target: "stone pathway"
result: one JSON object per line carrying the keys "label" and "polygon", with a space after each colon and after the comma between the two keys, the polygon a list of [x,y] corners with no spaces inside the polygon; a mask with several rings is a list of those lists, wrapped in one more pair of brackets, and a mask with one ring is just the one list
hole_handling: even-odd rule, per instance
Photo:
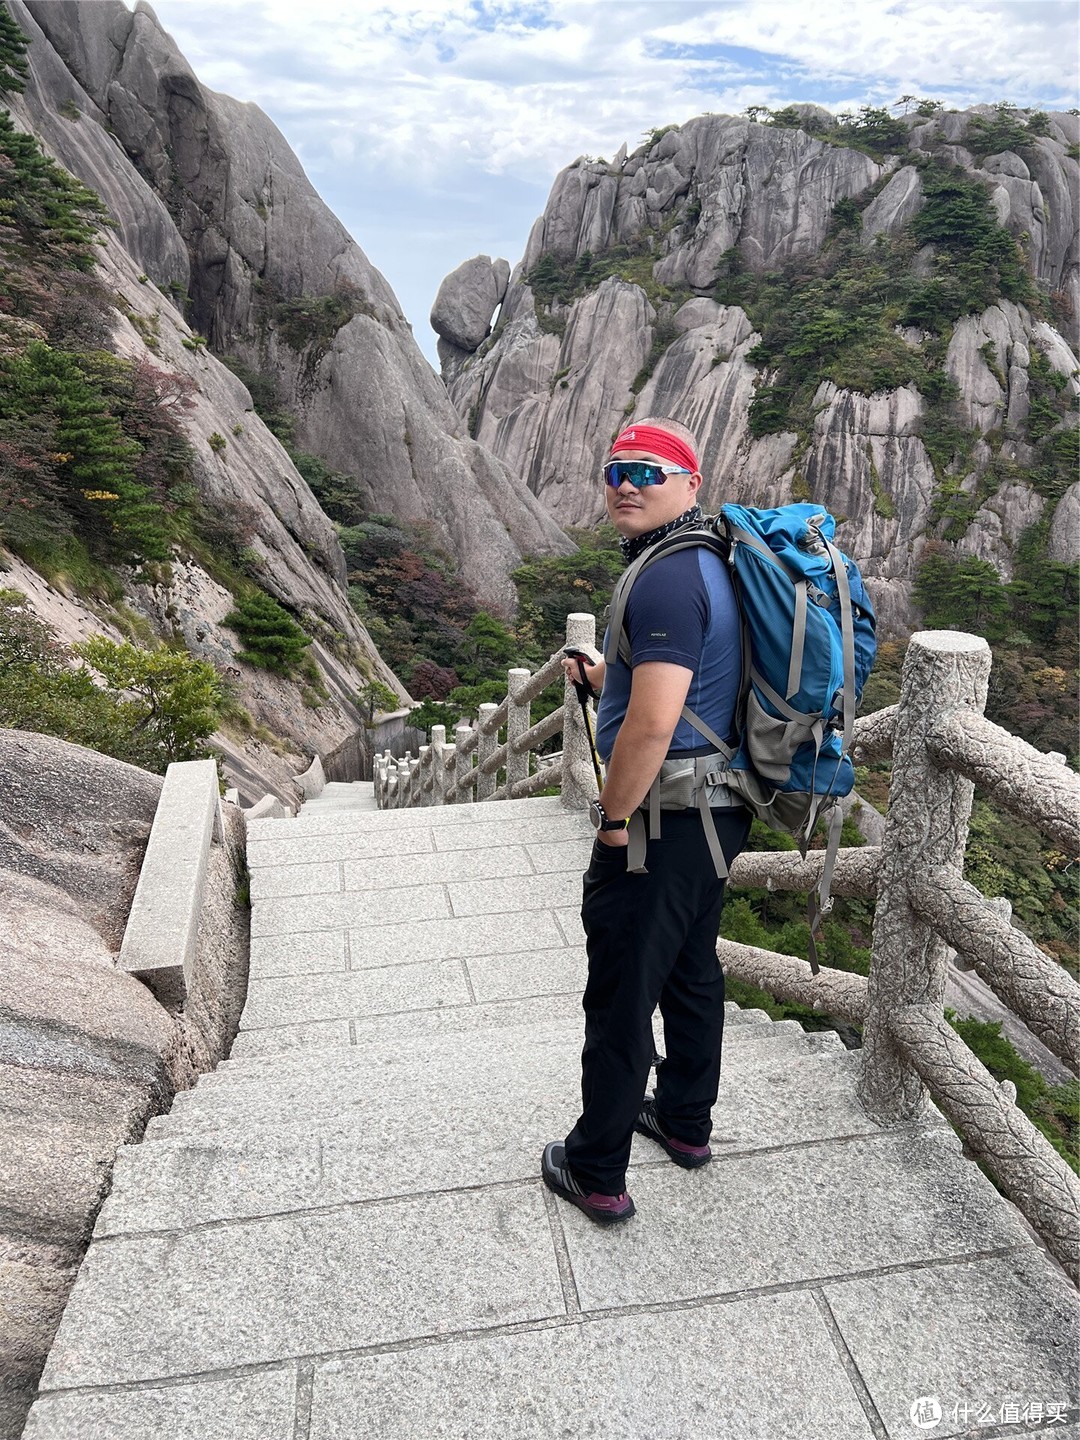
{"label": "stone pathway", "polygon": [[542,1144],[565,1133],[577,1114],[584,956],[578,909],[589,827],[552,799],[369,814],[370,789],[336,786],[294,819],[251,824],[252,958],[249,998],[233,1056],[149,1126],[144,1143],[124,1149],[25,1431],[30,1440],[302,1440],[604,1437],[611,1440],[898,1440],[925,1436],[1080,1435],[1080,1425],[1049,1423],[1052,1405],[1077,1401],[1078,1295],[961,1148],[945,1121],[882,1130],[865,1117],[853,1093],[859,1058],[831,1036],[730,1007],[712,1166],[682,1172],[645,1140],[636,1140],[630,1180],[639,1215],[618,1230],[601,1229],[548,1193],[537,1177]]}

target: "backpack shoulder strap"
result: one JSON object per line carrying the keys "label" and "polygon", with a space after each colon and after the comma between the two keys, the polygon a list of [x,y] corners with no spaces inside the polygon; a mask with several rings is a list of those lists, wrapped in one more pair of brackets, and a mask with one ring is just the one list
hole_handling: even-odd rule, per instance
{"label": "backpack shoulder strap", "polygon": [[613,592],[608,621],[608,638],[604,656],[605,662],[610,665],[618,655],[629,666],[633,657],[625,628],[625,614],[633,586],[644,570],[665,556],[684,549],[702,546],[711,550],[726,560],[729,547],[724,538],[710,526],[695,526],[694,528],[676,533],[647,550],[633,562],[619,579]]}

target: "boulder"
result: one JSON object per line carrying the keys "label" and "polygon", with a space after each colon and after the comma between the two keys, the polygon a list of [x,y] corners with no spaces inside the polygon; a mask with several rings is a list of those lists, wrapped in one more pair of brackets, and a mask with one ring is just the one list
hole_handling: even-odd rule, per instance
{"label": "boulder", "polygon": [[0,1156],[0,1438],[16,1440],[111,1175],[118,1146],[139,1140],[148,1120],[227,1053],[237,1028],[246,983],[248,912],[237,891],[243,841],[243,815],[234,805],[223,806],[224,843],[212,846],[191,985],[182,1014],[165,1010],[142,983],[117,968],[116,956],[162,781],[130,765],[51,737],[0,729]]}
{"label": "boulder", "polygon": [[431,325],[442,339],[461,350],[471,352],[476,350],[489,333],[492,316],[504,298],[510,274],[509,264],[504,260],[491,261],[490,257],[483,255],[465,261],[443,280],[431,312]]}
{"label": "boulder", "polygon": [[55,886],[71,898],[107,946],[118,949],[162,783],[161,777],[59,738],[0,728],[0,868]]}

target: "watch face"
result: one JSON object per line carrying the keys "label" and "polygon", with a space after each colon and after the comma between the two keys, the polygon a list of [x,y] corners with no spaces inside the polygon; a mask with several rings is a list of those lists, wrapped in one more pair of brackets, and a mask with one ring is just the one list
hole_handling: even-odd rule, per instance
{"label": "watch face", "polygon": [[602,809],[597,801],[591,801],[589,805],[589,817],[595,829],[599,830],[605,819],[606,818]]}

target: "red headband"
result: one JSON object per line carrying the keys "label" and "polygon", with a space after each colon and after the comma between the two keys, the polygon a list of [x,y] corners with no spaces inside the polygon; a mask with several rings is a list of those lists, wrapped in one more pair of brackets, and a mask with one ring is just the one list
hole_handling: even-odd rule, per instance
{"label": "red headband", "polygon": [[638,424],[629,426],[616,437],[610,453],[610,459],[621,451],[630,450],[643,451],[693,472],[698,472],[698,459],[692,446],[674,434],[655,426]]}

